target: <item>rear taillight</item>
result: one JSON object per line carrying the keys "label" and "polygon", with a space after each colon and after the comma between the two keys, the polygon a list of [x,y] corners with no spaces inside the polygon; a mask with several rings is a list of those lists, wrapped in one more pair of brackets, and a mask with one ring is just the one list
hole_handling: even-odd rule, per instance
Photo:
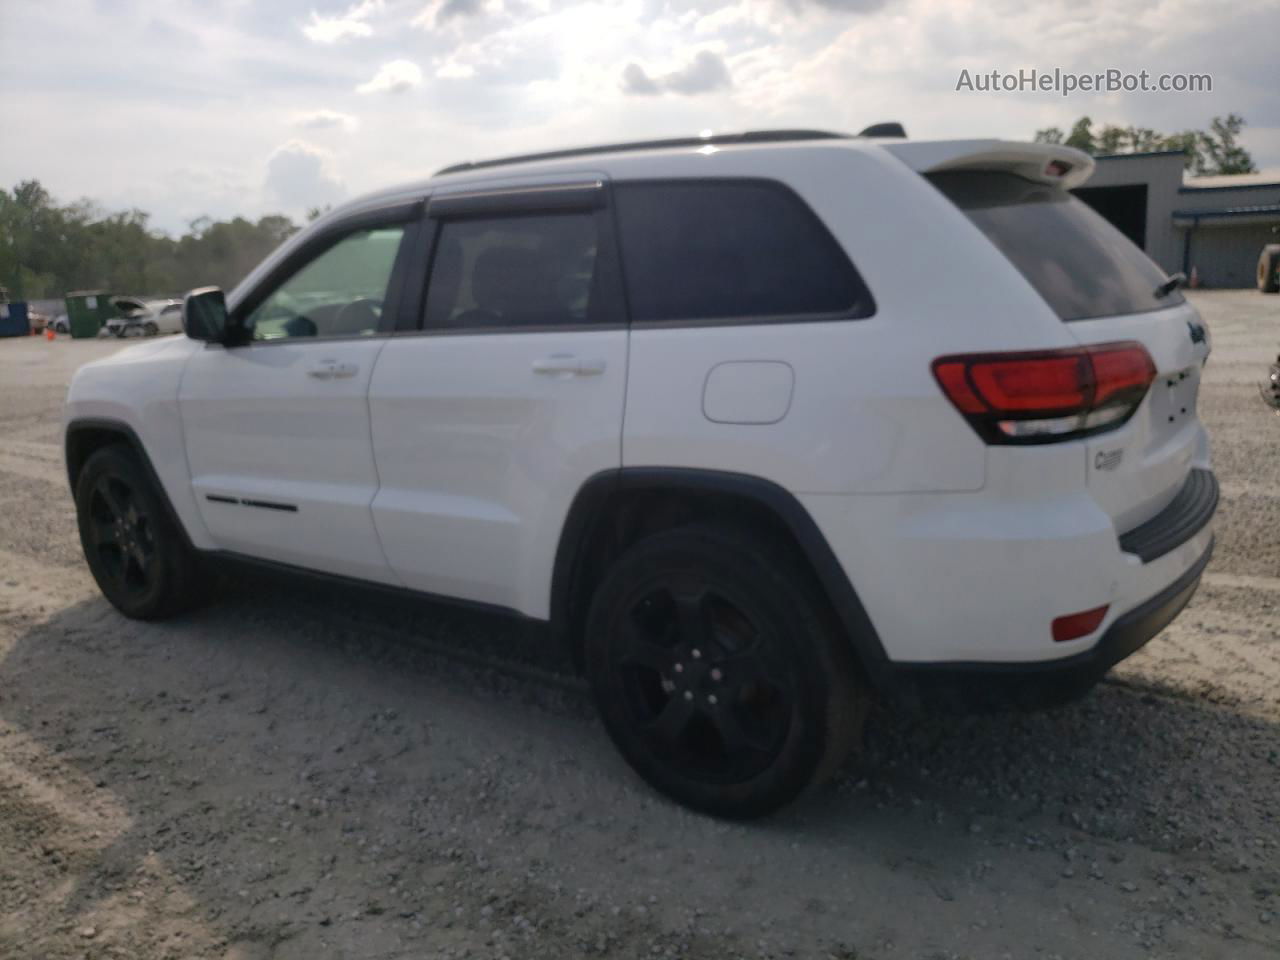
{"label": "rear taillight", "polygon": [[946,356],[933,361],[933,373],[946,395],[988,444],[1036,444],[1076,438],[1116,427],[1126,421],[1139,406],[1157,372],[1146,349],[1138,342],[1126,341],[1083,347],[1041,351]]}

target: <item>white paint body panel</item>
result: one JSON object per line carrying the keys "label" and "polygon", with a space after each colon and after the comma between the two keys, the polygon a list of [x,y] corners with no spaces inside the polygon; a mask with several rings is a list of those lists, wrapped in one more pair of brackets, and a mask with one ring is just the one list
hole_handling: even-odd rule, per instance
{"label": "white paint body panel", "polygon": [[[193,543],[512,608],[538,618],[549,615],[552,570],[566,514],[578,489],[595,474],[618,466],[700,468],[769,479],[794,494],[812,516],[857,590],[891,660],[1022,662],[1063,657],[1089,648],[1112,622],[1186,572],[1208,547],[1209,530],[1145,566],[1119,550],[1117,535],[1164,508],[1191,466],[1208,466],[1208,444],[1193,408],[1200,352],[1183,333],[1191,307],[1131,317],[1063,324],[1006,258],[918,172],[995,165],[1033,176],[1053,158],[1073,163],[1071,182],[1088,174],[1089,159],[1065,148],[986,141],[911,144],[849,140],[730,147],[679,148],[562,159],[447,175],[363,198],[322,218],[267,259],[228,298],[232,308],[312,231],[353,212],[443,192],[598,178],[762,177],[784,182],[814,209],[861,273],[877,303],[874,316],[855,321],[393,337],[343,342],[298,342],[229,350],[181,341],[142,345],[82,369],[69,392],[67,416],[115,418],[137,430]],[[1027,448],[987,447],[943,396],[929,369],[933,358],[952,353],[1056,348],[1123,339],[1141,340],[1163,374],[1191,371],[1181,387],[1152,391],[1129,425],[1089,440]],[[1048,637],[1052,618],[1105,604],[1111,609],[1096,634],[1060,645]],[[562,353],[605,364],[600,375],[555,377],[533,372],[539,360]],[[342,381],[308,381],[305,365],[331,357],[355,364],[358,374]],[[297,515],[206,502],[206,493],[295,503]],[[1123,448],[1115,474],[1092,476],[1093,456]]]}
{"label": "white paint body panel", "polygon": [[717,364],[708,373],[703,391],[703,414],[711,422],[730,424],[773,424],[782,420],[789,410],[795,382],[794,371],[789,364],[776,361],[728,361]]}
{"label": "white paint body panel", "polygon": [[[393,339],[377,365],[370,392],[373,437],[382,486],[373,504],[373,515],[390,564],[408,587],[512,608],[536,617],[548,617],[551,573],[563,523],[575,495],[588,477],[620,465],[622,419],[627,363],[627,332],[620,329],[565,332],[413,336]],[[581,375],[535,373],[535,364],[561,354],[604,365],[600,373]]]}
{"label": "white paint body panel", "polygon": [[[190,358],[179,396],[187,453],[197,505],[214,542],[222,549],[342,575],[389,583],[398,582],[386,561],[373,524],[371,505],[379,485],[373,457],[368,408],[368,388],[376,359],[387,343],[383,338],[328,341],[304,339],[253,344],[227,349],[210,344]],[[295,506],[297,513],[207,500],[208,495],[265,501]],[[318,379],[310,372],[328,363],[344,363],[355,370],[349,377]]]}
{"label": "white paint body panel", "polygon": [[193,545],[200,549],[214,549],[217,545],[206,529],[192,487],[177,396],[181,380],[189,358],[205,346],[185,337],[141,342],[79,368],[71,382],[64,410],[64,423],[80,420],[101,420],[119,423],[131,428],[144,447]]}

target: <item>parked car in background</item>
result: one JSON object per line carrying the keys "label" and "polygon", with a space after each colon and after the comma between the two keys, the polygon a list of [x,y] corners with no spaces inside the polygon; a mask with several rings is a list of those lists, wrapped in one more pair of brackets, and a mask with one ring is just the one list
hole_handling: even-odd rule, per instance
{"label": "parked car in background", "polygon": [[49,322],[48,327],[58,334],[69,335],[70,331],[70,322],[67,313],[59,313]]}
{"label": "parked car in background", "polygon": [[129,297],[113,297],[112,302],[120,316],[108,320],[104,327],[104,333],[118,337],[145,336],[178,333],[182,331],[182,301],[178,299],[145,300]]}

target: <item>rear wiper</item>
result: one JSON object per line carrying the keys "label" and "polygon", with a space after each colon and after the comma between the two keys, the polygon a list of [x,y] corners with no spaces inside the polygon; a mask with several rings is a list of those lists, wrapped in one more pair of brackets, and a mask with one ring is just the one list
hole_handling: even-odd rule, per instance
{"label": "rear wiper", "polygon": [[1185,274],[1181,272],[1177,272],[1168,276],[1168,278],[1154,289],[1153,293],[1156,299],[1162,299],[1171,293],[1186,282],[1187,278]]}

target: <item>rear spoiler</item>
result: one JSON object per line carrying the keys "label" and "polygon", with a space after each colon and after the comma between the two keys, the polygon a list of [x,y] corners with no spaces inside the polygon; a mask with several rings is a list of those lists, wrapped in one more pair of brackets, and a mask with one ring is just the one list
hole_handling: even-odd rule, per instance
{"label": "rear spoiler", "polygon": [[1094,171],[1095,160],[1082,151],[1056,144],[1012,142],[993,140],[884,142],[880,145],[919,173],[964,170],[998,170],[1016,174],[1026,179],[1071,189],[1085,182]]}

